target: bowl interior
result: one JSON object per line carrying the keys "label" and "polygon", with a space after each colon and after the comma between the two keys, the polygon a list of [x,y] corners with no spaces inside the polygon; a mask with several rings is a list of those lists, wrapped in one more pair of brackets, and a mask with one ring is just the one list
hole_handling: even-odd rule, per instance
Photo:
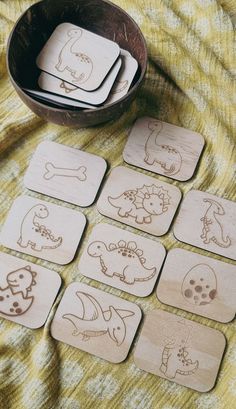
{"label": "bowl interior", "polygon": [[13,80],[21,87],[38,89],[37,81],[40,71],[36,65],[36,58],[46,42],[54,30],[60,23],[67,22],[80,26],[104,37],[117,42],[121,48],[128,50],[139,63],[139,68],[135,77],[133,84],[140,80],[145,71],[147,58],[145,41],[138,27],[130,17],[122,10],[111,3],[103,0],[62,0],[58,1],[48,0],[44,0],[30,7],[17,22],[9,41],[8,54],[8,67]]}

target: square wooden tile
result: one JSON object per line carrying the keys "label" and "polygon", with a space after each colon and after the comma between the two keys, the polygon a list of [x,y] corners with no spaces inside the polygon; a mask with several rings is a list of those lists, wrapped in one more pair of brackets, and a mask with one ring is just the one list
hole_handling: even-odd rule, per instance
{"label": "square wooden tile", "polygon": [[37,58],[36,62],[38,67],[42,70],[87,91],[93,91],[99,87],[114,64],[120,53],[120,48],[116,43],[70,23],[62,23],[56,27],[54,31],[44,46]]}
{"label": "square wooden tile", "polygon": [[195,190],[191,190],[186,195],[181,205],[179,213],[174,225],[174,234],[177,239],[214,253],[236,260],[236,203],[216,196],[206,192]]}
{"label": "square wooden tile", "polygon": [[196,167],[205,142],[203,136],[190,130],[180,127],[149,117],[142,117],[136,121],[129,135],[123,154],[124,160],[128,163],[171,178],[182,181],[186,181],[192,177]]}
{"label": "square wooden tile", "polygon": [[0,234],[0,243],[11,249],[53,262],[64,265],[72,261],[82,235],[86,222],[86,218],[81,212],[47,202],[28,196],[20,196],[14,201]]}
{"label": "square wooden tile", "polygon": [[120,166],[113,169],[103,189],[97,204],[98,209],[100,213],[131,226],[157,236],[161,236],[167,232],[169,228],[181,198],[181,192],[177,187],[141,173],[137,172],[125,167]]}
{"label": "square wooden tile", "polygon": [[154,310],[145,315],[144,324],[137,345],[134,355],[135,364],[141,369],[184,386],[191,388],[200,392],[206,392],[212,389],[215,383],[226,344],[225,336],[219,331],[161,310]]}
{"label": "square wooden tile", "polygon": [[236,312],[236,266],[192,252],[177,248],[168,252],[167,256],[157,288],[157,296],[160,301],[166,304],[203,316],[222,322],[228,322],[234,319]]}
{"label": "square wooden tile", "polygon": [[40,266],[4,253],[0,252],[0,316],[4,318],[32,329],[38,328],[44,325],[55,298],[61,285],[61,279],[58,273]]}
{"label": "square wooden tile", "polygon": [[108,224],[101,223],[94,227],[79,262],[79,272],[88,277],[96,280],[129,293],[142,297],[148,296],[152,291],[159,274],[161,267],[165,257],[165,248],[161,243],[113,226]]}
{"label": "square wooden tile", "polygon": [[53,338],[114,363],[122,362],[127,356],[139,324],[141,319],[141,310],[137,305],[123,299],[81,283],[74,282],[68,286],[59,305],[51,325],[51,334]]}
{"label": "square wooden tile", "polygon": [[106,161],[100,157],[74,148],[50,141],[45,141],[39,144],[32,158],[28,169],[24,178],[24,183],[27,188],[62,200],[71,203],[84,207],[91,205],[94,201],[103,178],[107,167]]}

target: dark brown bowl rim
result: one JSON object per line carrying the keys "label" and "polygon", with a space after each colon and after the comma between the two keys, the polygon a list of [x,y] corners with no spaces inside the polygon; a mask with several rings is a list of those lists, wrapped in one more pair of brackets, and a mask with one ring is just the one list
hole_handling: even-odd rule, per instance
{"label": "dark brown bowl rim", "polygon": [[[105,109],[117,106],[124,101],[138,88],[144,77],[147,69],[148,54],[146,41],[142,32],[138,25],[133,18],[120,7],[108,0],[99,0],[104,3],[108,4],[117,9],[126,15],[132,22],[136,27],[138,31],[144,47],[145,60],[144,67],[141,72],[140,77],[134,85],[128,92],[128,93],[118,100],[113,103],[106,105],[101,106],[94,109],[85,109],[77,112],[95,112],[104,111]],[[35,3],[26,9],[20,16],[17,20],[12,29],[7,42],[7,51],[6,56],[7,70],[11,80],[17,90],[24,94],[30,100],[45,109],[46,108],[53,112],[57,111],[63,113],[67,112],[73,115],[76,111],[74,110],[55,108],[37,101],[24,91],[17,83],[12,76],[9,64],[9,52],[11,44],[11,40],[14,32],[16,28],[20,21],[25,15],[30,10],[37,4],[45,2],[41,0],[39,2]]]}

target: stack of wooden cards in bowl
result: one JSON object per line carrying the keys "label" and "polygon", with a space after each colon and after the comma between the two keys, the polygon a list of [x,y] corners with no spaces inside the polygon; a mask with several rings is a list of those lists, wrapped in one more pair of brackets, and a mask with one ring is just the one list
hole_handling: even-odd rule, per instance
{"label": "stack of wooden cards in bowl", "polygon": [[96,109],[96,107],[106,104],[111,104],[126,95],[130,87],[138,69],[138,63],[129,52],[120,48],[118,44],[112,41],[70,23],[63,23],[58,25],[48,40],[39,54],[36,60],[37,67],[41,70],[38,80],[38,87],[35,89],[24,89],[28,94],[39,100],[52,103],[57,106],[66,108],[70,107],[86,109]]}

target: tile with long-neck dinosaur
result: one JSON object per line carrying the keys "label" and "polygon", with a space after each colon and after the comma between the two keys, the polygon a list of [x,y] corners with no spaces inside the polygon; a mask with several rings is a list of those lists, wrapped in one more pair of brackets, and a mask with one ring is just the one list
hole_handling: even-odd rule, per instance
{"label": "tile with long-neck dinosaur", "polygon": [[202,135],[196,132],[149,117],[142,117],[137,120],[131,130],[123,154],[124,160],[128,163],[164,176],[181,181],[186,181],[192,177],[198,162],[205,143]]}
{"label": "tile with long-neck dinosaur", "polygon": [[180,210],[174,225],[174,234],[177,239],[181,241],[234,260],[236,260],[236,202],[231,201],[200,190],[190,190],[186,195],[181,205]]}
{"label": "tile with long-neck dinosaur", "polygon": [[5,247],[62,265],[70,263],[73,259],[84,230],[86,222],[85,216],[80,212],[69,208],[56,205],[52,203],[28,196],[19,196],[13,203],[0,233],[0,241]]}
{"label": "tile with long-neck dinosaur", "polygon": [[82,283],[74,282],[67,287],[57,310],[51,325],[51,335],[55,339],[114,363],[118,363],[126,359],[142,316],[141,309],[135,304],[118,297]]}

